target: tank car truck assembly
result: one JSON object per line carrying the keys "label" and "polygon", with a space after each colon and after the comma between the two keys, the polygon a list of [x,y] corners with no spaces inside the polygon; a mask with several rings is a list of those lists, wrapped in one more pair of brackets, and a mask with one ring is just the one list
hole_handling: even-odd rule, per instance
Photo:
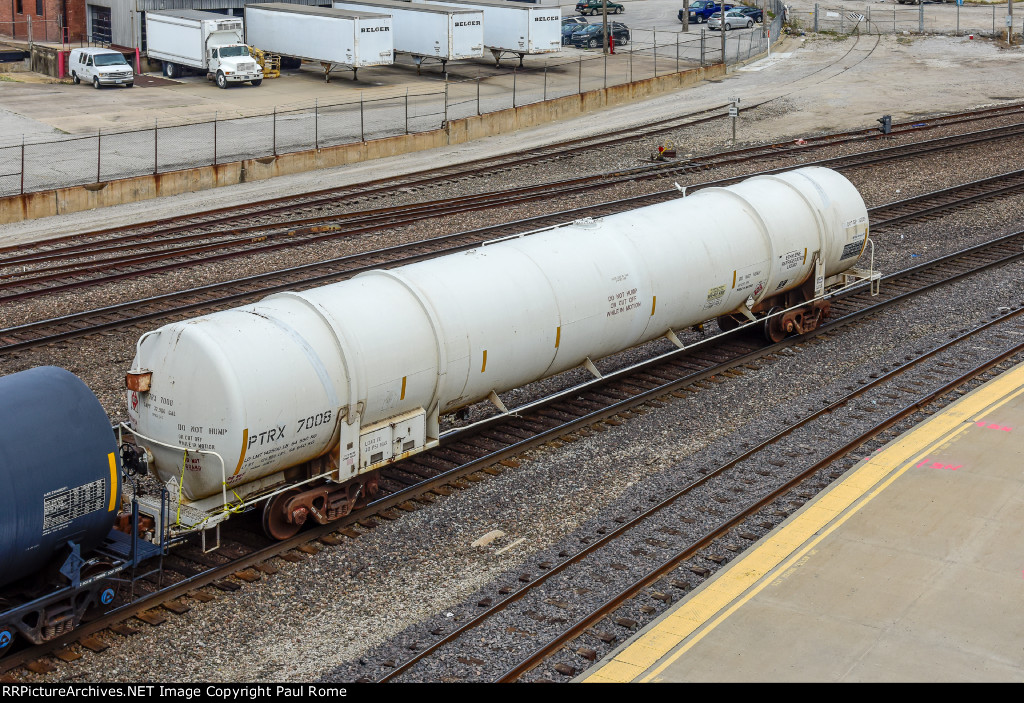
{"label": "tank car truck assembly", "polygon": [[869,244],[867,208],[854,186],[837,172],[822,168],[804,168],[777,175],[755,177],[727,188],[707,188],[685,198],[491,242],[470,250],[392,269],[367,272],[346,281],[306,291],[275,294],[253,304],[169,324],[141,336],[127,380],[129,428],[151,469],[166,488],[176,522],[161,521],[156,499],[142,497],[143,509],[172,537],[213,528],[236,512],[260,508],[265,532],[279,540],[295,534],[305,522],[329,523],[359,508],[377,493],[379,468],[439,444],[440,416],[487,399],[506,412],[496,395],[663,336],[679,344],[675,331],[718,318],[725,327],[765,326],[769,337],[811,331],[828,313],[828,297],[843,287],[876,279],[877,274],[852,268]]}
{"label": "tank car truck assembly", "polygon": [[135,570],[138,564],[164,553],[160,538],[146,533],[136,505],[125,511],[122,506],[123,470],[118,443],[104,410],[89,388],[72,373],[56,367],[39,367],[0,378],[0,602],[0,657],[9,652],[19,639],[38,645],[73,631],[86,617],[115,605],[120,595],[131,589],[132,580],[146,575]]}
{"label": "tank car truck assembly", "polygon": [[396,53],[405,53],[411,55],[419,71],[421,64],[427,60],[440,61],[443,70],[448,61],[483,57],[484,43],[483,13],[480,9],[448,7],[406,2],[402,0],[336,0],[332,6],[337,9],[391,14],[394,49]]}
{"label": "tank car truck assembly", "polygon": [[245,5],[245,26],[247,42],[268,53],[282,55],[282,68],[298,68],[303,60],[321,63],[325,80],[329,82],[331,71],[338,67],[346,67],[352,70],[355,81],[359,68],[393,64],[394,54],[391,16],[386,12],[368,12],[283,3],[261,3]]}
{"label": "tank car truck assembly", "polygon": [[171,79],[193,70],[204,74],[221,88],[226,88],[235,83],[250,82],[254,87],[262,84],[263,70],[244,41],[243,23],[240,18],[199,10],[183,9],[146,12],[147,56],[162,61],[164,74]]}
{"label": "tank car truck assembly", "polygon": [[432,5],[478,9],[484,13],[484,46],[491,51],[498,67],[501,57],[507,54],[518,56],[521,67],[525,56],[561,51],[561,8],[556,4],[530,4],[511,2],[503,0],[413,0],[414,3]]}

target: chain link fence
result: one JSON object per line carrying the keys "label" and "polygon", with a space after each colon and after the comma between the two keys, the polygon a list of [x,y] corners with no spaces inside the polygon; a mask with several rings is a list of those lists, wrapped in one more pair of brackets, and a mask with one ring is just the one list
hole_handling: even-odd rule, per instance
{"label": "chain link fence", "polygon": [[[147,128],[73,136],[52,141],[0,145],[0,195],[13,195],[303,151],[443,128],[447,121],[464,118],[721,63],[723,46],[721,33],[702,30],[699,36],[667,30],[633,30],[626,46],[616,47],[613,54],[588,53],[575,59],[555,59],[492,77],[444,82],[443,88],[386,95],[378,91],[348,100],[276,110],[272,113],[207,121],[176,124],[155,122]],[[767,51],[769,30],[774,42],[782,31],[784,7],[778,0],[771,0],[767,29],[758,24],[754,29],[725,32],[725,53],[730,63],[746,60]]]}
{"label": "chain link fence", "polygon": [[[790,22],[794,28],[817,33],[852,34],[920,34],[927,33],[953,35],[1006,36],[1007,22],[1011,12],[1009,3],[965,6],[956,2],[926,2],[919,0],[914,4],[875,5],[866,4],[862,9],[853,10],[815,3],[811,9],[795,11],[790,9]],[[1024,7],[1018,9],[1013,2],[1013,32],[1018,35],[1024,30]]]}

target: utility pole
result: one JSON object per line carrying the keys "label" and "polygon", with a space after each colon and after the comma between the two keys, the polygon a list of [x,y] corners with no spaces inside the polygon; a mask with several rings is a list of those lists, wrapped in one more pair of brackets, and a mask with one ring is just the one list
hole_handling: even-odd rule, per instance
{"label": "utility pole", "polygon": [[726,51],[726,38],[725,17],[724,0],[719,0],[718,7],[719,7],[720,19],[721,48],[723,68],[727,68]]}
{"label": "utility pole", "polygon": [[1007,26],[1007,44],[1013,46],[1013,0],[1008,0],[1008,15],[1006,20]]}
{"label": "utility pole", "polygon": [[603,31],[603,53],[607,55],[609,52],[609,36],[608,29],[607,6],[607,0],[602,0]]}
{"label": "utility pole", "polygon": [[682,32],[688,32],[688,20],[689,4],[689,0],[684,0],[683,12],[682,23]]}

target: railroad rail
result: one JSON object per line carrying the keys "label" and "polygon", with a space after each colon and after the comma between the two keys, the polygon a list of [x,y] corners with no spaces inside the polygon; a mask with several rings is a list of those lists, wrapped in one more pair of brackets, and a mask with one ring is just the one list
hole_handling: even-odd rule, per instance
{"label": "railroad rail", "polygon": [[[330,525],[317,526],[283,542],[272,544],[250,533],[226,534],[222,551],[206,554],[192,546],[166,557],[164,578],[172,583],[149,582],[150,592],[137,596],[100,619],[46,645],[12,653],[0,663],[0,671],[31,663],[39,670],[52,665],[36,664],[45,654],[79,640],[90,643],[90,636],[107,627],[129,634],[120,624],[134,616],[150,623],[166,617],[153,611],[160,604],[173,613],[189,609],[182,596],[208,600],[210,593],[197,590],[212,584],[229,591],[239,586],[228,577],[233,576],[249,581],[275,570],[266,560],[277,555],[293,559],[303,558],[294,550],[317,551],[309,543],[337,544],[343,536],[357,537],[359,527],[370,529],[381,519],[396,519],[401,512],[414,510],[421,504],[504,470],[502,461],[508,462],[523,450],[572,433],[584,433],[597,422],[619,423],[669,394],[699,391],[710,378],[741,374],[747,366],[768,363],[783,350],[862,319],[911,296],[983,270],[1024,258],[1024,231],[885,277],[878,299],[862,287],[833,299],[833,310],[842,316],[811,334],[768,347],[740,330],[613,372],[584,385],[570,388],[549,398],[476,423],[472,427],[445,432],[439,447],[381,471],[382,496],[359,514]],[[1000,319],[1021,314],[1021,307]]]}
{"label": "railroad rail", "polygon": [[[930,402],[1014,356],[1024,354],[1024,343],[1010,344],[1003,339],[996,354],[964,372],[949,362],[935,360],[960,354],[960,358],[971,358],[961,351],[976,344],[980,336],[994,339],[993,330],[1024,329],[1024,309],[1018,309],[962,334],[850,390],[834,388],[822,407],[789,422],[786,426],[632,518],[615,518],[614,523],[590,536],[593,541],[572,554],[561,553],[562,561],[541,564],[537,578],[521,579],[506,596],[496,595],[480,614],[401,663],[390,666],[378,663],[377,669],[391,669],[375,680],[382,682],[396,680],[485,624],[504,628],[499,616],[512,605],[544,613],[544,603],[560,602],[575,617],[557,636],[542,641],[527,657],[502,670],[493,680],[511,683],[562,650],[567,643],[588,632],[591,638],[613,644],[604,634],[630,632],[641,626],[635,619],[613,617],[624,602],[649,589],[648,599],[666,606],[675,599],[669,593],[690,590],[689,582],[658,582],[684,562],[702,556],[701,565],[690,563],[689,570],[705,579],[726,560],[712,545],[743,523],[773,507],[776,519],[792,512],[792,506],[779,505],[788,497],[798,497],[801,504],[813,494],[792,495],[802,485],[826,471],[836,478],[844,472],[834,464],[847,460],[859,449],[860,458],[902,433],[896,425],[922,413]],[[629,584],[617,590],[598,607],[578,615],[572,610],[573,587],[584,581],[598,588],[588,573],[626,571],[613,557],[600,555],[610,543],[627,538],[633,554],[643,557],[665,550],[669,557],[657,556],[640,579],[618,579]],[[875,405],[869,426],[835,446],[828,446],[823,457],[805,447],[819,444],[834,431],[834,421],[855,412],[855,401],[866,398]],[[680,502],[699,493],[702,505],[710,494],[720,516],[714,528],[694,538],[666,525],[685,528],[684,521],[694,522],[694,505],[682,506]],[[753,470],[777,484],[732,512],[730,505],[747,497],[723,484],[743,482],[734,474]],[[579,664],[598,658],[596,650],[563,657],[553,670],[567,677],[577,673]],[[905,388],[923,378],[931,380],[926,391]],[[877,420],[879,400],[896,409]],[[945,377],[935,385],[931,378],[938,370]],[[448,653],[448,659],[467,654],[465,649]],[[567,572],[573,568],[584,572],[572,579]],[[880,390],[896,387],[898,395]],[[870,439],[876,441],[873,447],[863,447]],[[606,620],[602,631],[592,630]]]}
{"label": "railroad rail", "polygon": [[[178,269],[190,263],[206,263],[301,246],[403,226],[431,218],[584,193],[634,181],[687,175],[711,168],[751,161],[762,157],[799,159],[823,147],[878,138],[877,132],[863,131],[810,138],[805,145],[777,144],[740,149],[679,162],[657,163],[570,179],[446,199],[351,212],[288,217],[285,221],[261,222],[212,231],[201,225],[163,224],[154,232],[115,230],[88,234],[89,242],[64,237],[35,246],[0,249],[0,303]],[[909,158],[940,150],[958,148],[990,140],[1013,138],[1024,132],[1024,123],[893,147],[873,153],[884,159]],[[799,165],[825,165],[840,169],[879,162],[863,153]],[[915,123],[901,131],[925,129]],[[237,221],[243,215],[230,215],[228,221]],[[960,120],[983,119],[975,115]],[[775,170],[795,167],[796,162]]]}
{"label": "railroad rail", "polygon": [[[525,231],[563,223],[582,216],[603,216],[678,197],[678,191],[671,189],[653,193],[477,229],[277,271],[113,305],[0,330],[0,354],[18,351],[94,333],[202,311],[206,312],[241,304],[276,292],[328,284],[376,268],[402,265],[475,247],[482,242]],[[873,231],[914,219],[932,217],[986,198],[1001,197],[1019,192],[1024,185],[1024,171],[1015,171],[874,208],[870,211]],[[727,185],[743,179],[739,176],[695,185],[694,189]]]}
{"label": "railroad rail", "polygon": [[[715,120],[728,118],[728,103],[714,107],[606,133],[600,136],[566,140],[529,152],[479,159],[420,172],[414,176],[390,177],[366,181],[356,186],[345,186],[263,200],[250,206],[233,205],[184,216],[143,222],[132,225],[130,234],[121,226],[52,238],[30,249],[44,250],[59,246],[70,252],[97,245],[88,242],[109,237],[123,243],[172,235],[202,227],[225,227],[272,215],[292,213],[297,210],[314,210],[342,203],[366,201],[401,190],[411,190],[433,186],[446,181],[491,174],[497,169],[509,169],[546,160],[568,159],[577,150],[608,147]],[[827,145],[855,140],[883,139],[908,133],[921,132],[952,124],[962,124],[1024,113],[1024,104],[1011,104],[893,124],[891,135],[882,135],[876,128],[805,137],[803,146],[794,141],[759,145],[712,154],[686,158],[688,164],[710,166],[742,156],[749,158],[792,151],[806,145]],[[0,247],[0,268],[10,259],[9,255],[24,252],[26,245]],[[769,99],[745,108],[748,112],[773,101]]]}

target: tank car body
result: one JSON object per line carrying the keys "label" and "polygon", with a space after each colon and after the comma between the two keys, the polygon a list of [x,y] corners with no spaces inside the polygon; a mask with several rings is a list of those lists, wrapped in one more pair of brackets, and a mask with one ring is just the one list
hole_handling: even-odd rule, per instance
{"label": "tank car body", "polygon": [[868,240],[868,213],[856,188],[840,174],[824,168],[804,168],[778,175],[756,177],[730,187],[704,189],[686,198],[489,243],[469,251],[392,269],[368,272],[343,282],[307,291],[277,294],[250,305],[168,325],[142,336],[127,380],[129,421],[159,478],[177,488],[179,502],[193,509],[191,527],[209,526],[231,512],[275,495],[264,515],[264,526],[277,537],[291,535],[308,516],[322,522],[344,515],[375,489],[375,469],[438,443],[439,415],[648,341],[717,317],[724,328],[779,310],[768,322],[775,334],[808,331],[827,311],[826,286],[856,263]]}
{"label": "tank car body", "polygon": [[[68,371],[54,367],[39,367],[0,378],[0,588],[0,655],[4,654],[19,636],[38,645],[73,630],[91,608],[109,606],[116,596],[112,578],[134,563],[128,557],[132,542],[123,532],[115,545],[110,539],[121,502],[122,479],[119,448],[104,409],[85,383]],[[153,546],[146,543],[148,555],[153,553]]]}

